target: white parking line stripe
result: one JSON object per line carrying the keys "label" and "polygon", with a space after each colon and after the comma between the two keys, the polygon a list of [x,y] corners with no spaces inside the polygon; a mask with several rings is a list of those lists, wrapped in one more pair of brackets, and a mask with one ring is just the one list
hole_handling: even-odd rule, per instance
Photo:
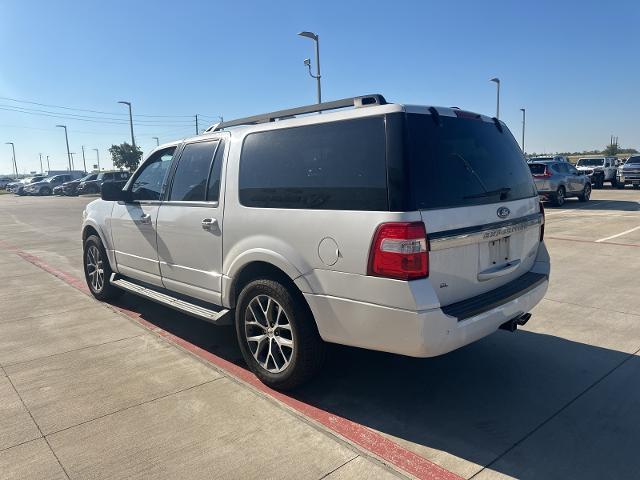
{"label": "white parking line stripe", "polygon": [[619,237],[637,230],[640,229],[640,226],[638,226],[620,233],[615,235],[604,238],[595,241],[598,243],[606,241],[615,238]]}

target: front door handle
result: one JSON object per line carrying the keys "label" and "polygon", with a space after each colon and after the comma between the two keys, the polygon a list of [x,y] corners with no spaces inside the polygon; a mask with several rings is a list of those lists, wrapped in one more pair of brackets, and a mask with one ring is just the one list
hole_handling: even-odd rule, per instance
{"label": "front door handle", "polygon": [[142,214],[140,217],[140,218],[136,223],[147,225],[150,225],[151,223],[151,216],[148,214]]}
{"label": "front door handle", "polygon": [[201,224],[203,229],[208,231],[212,231],[218,228],[218,223],[216,219],[212,218],[206,218],[202,220]]}

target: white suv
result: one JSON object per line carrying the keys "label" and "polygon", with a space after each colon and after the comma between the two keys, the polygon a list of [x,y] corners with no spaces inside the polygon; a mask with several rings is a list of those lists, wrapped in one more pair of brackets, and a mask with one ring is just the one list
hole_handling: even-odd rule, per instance
{"label": "white suv", "polygon": [[311,377],[323,365],[325,341],[418,357],[441,355],[486,336],[501,327],[511,331],[528,320],[529,312],[545,295],[550,269],[549,257],[543,241],[544,215],[531,175],[519,147],[504,123],[489,117],[457,109],[390,104],[380,95],[370,95],[255,116],[211,126],[205,134],[159,147],[151,153],[125,185],[104,184],[101,199],[87,205],[83,221],[84,265],[87,282],[95,298],[106,300],[126,290],[215,323],[234,323],[245,361],[263,382],[280,389],[293,388]]}

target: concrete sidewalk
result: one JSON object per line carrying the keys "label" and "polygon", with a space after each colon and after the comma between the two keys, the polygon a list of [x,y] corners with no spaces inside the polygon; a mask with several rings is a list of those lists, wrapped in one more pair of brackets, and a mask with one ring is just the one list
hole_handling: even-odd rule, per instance
{"label": "concrete sidewalk", "polygon": [[396,478],[399,474],[279,404],[231,378],[155,334],[12,253],[0,250],[0,443],[0,479],[124,478],[188,478],[296,478]]}

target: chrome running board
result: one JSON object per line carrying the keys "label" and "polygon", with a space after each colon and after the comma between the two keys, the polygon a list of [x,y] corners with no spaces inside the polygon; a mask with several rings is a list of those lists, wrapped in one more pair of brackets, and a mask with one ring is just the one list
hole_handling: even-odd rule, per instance
{"label": "chrome running board", "polygon": [[113,286],[171,308],[214,324],[219,325],[231,325],[233,321],[228,309],[215,310],[201,306],[190,302],[139,284],[127,279],[118,276],[114,273],[111,277],[110,282]]}

